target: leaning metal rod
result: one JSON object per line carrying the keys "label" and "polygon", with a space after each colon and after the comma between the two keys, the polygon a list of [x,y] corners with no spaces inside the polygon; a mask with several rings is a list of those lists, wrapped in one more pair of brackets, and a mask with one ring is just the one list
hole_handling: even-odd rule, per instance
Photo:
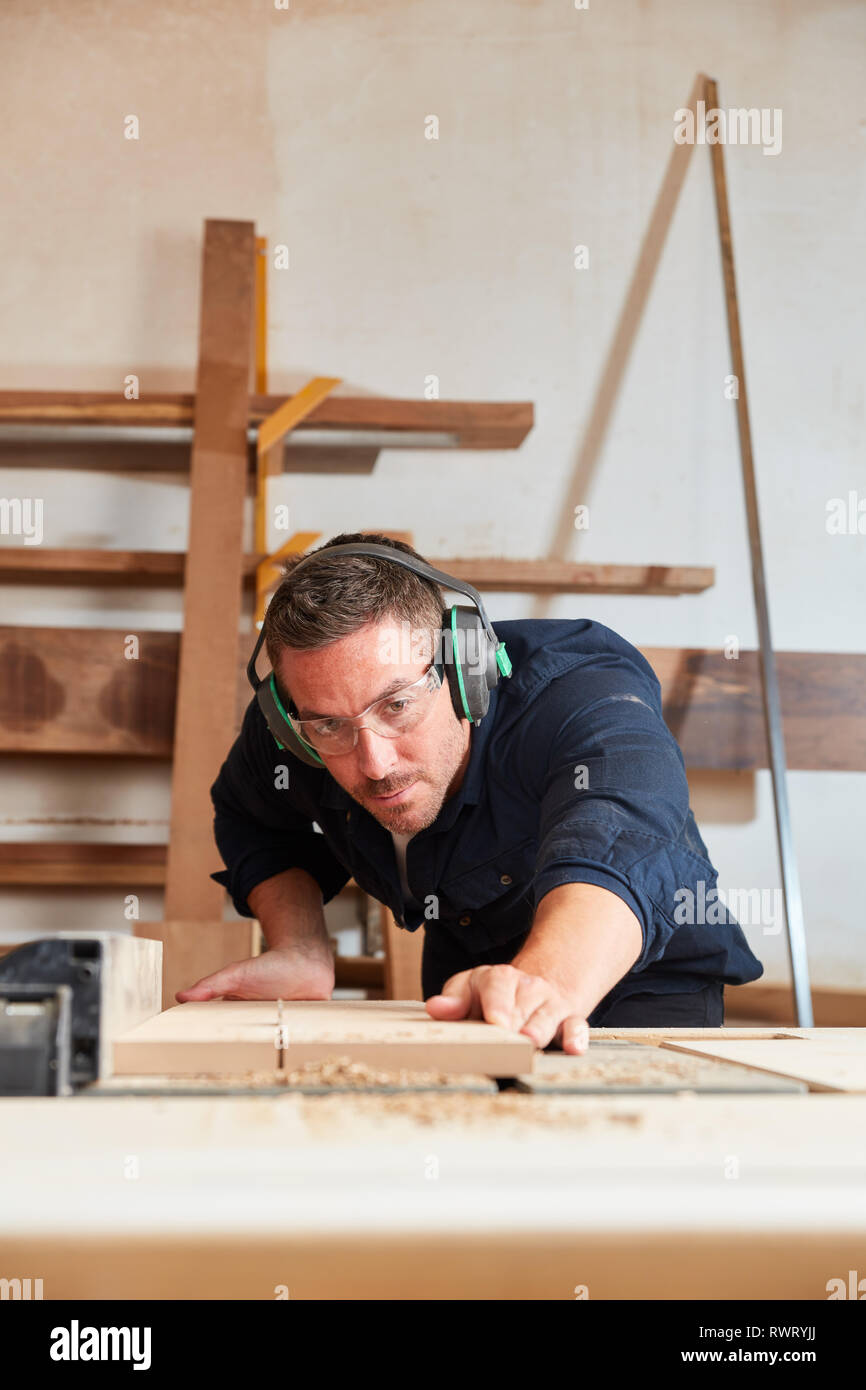
{"label": "leaning metal rod", "polygon": [[[797,1021],[800,1027],[814,1026],[799,876],[791,828],[786,776],[786,762],[776,664],[771,639],[756,486],[735,275],[733,252],[722,144],[716,143],[710,145],[725,289],[727,317],[733,370],[738,386],[737,415],[742,471],[748,521],[753,589],[759,635],[763,706],[773,786],[777,839],[781,868],[789,956],[793,980]],[[706,78],[706,110],[718,109],[717,85],[713,79]]]}

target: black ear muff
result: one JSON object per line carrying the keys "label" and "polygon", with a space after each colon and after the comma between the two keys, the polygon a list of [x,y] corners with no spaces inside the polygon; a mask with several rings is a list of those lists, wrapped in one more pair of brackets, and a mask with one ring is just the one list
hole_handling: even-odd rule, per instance
{"label": "black ear muff", "polygon": [[322,768],[325,764],[312,747],[298,735],[289,722],[272,674],[256,689],[256,698],[271,733],[279,746],[307,765]]}
{"label": "black ear muff", "polygon": [[476,611],[466,606],[454,605],[443,614],[442,652],[453,705],[458,716],[476,725],[486,714],[489,707],[489,692],[498,683],[499,672],[493,647],[485,627]]}

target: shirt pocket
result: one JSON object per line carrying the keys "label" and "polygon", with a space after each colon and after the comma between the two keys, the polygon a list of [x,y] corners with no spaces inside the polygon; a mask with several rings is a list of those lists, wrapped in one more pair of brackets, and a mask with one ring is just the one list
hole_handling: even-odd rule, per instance
{"label": "shirt pocket", "polygon": [[451,929],[469,945],[488,946],[505,942],[531,926],[533,911],[533,883],[537,853],[537,841],[533,836],[500,850],[490,859],[458,874],[443,879],[440,884],[441,913]]}

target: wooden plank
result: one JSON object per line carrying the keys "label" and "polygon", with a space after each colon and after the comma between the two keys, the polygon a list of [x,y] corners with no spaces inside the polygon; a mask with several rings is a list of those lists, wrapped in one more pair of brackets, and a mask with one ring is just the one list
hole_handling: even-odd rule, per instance
{"label": "wooden plank", "polygon": [[812,1090],[866,1093],[866,1043],[853,1043],[849,1040],[826,1040],[818,1042],[808,1037],[792,1037],[782,1039],[741,1041],[665,1041],[660,1045],[665,1048],[740,1063],[756,1069],[806,1082]]}
{"label": "wooden plank", "polygon": [[0,627],[0,748],[1,752],[98,754],[171,759],[175,718],[179,638],[178,633],[96,629],[36,628]]}
{"label": "wooden plank", "polygon": [[132,888],[163,885],[165,879],[166,846],[98,842],[64,843],[39,841],[26,843],[0,842],[0,886]]}
{"label": "wooden plank", "polygon": [[[662,683],[664,718],[681,747],[688,768],[767,768],[768,764],[757,651],[742,651],[737,660],[727,660],[720,651],[647,648],[641,649]],[[776,652],[788,768],[798,770],[866,770],[866,657],[857,653]]]}
{"label": "wooden plank", "polygon": [[282,1033],[278,1036],[277,1004],[269,1001],[220,1001],[179,1004],[120,1037],[115,1044],[115,1075],[186,1075],[272,1068],[276,1039],[279,1043],[283,1070],[337,1056],[385,1068],[470,1073],[492,1076],[511,1076],[531,1070],[535,1048],[528,1038],[478,1020],[445,1023],[431,1019],[421,1003],[402,1001],[293,1001],[282,1004]]}
{"label": "wooden plank", "polygon": [[424,929],[420,928],[413,932],[399,927],[390,909],[384,904],[380,904],[380,922],[385,954],[384,973],[385,995],[388,1000],[423,1000],[421,984],[421,962],[424,940]]}
{"label": "wooden plank", "polygon": [[498,557],[431,557],[430,564],[474,585],[482,591],[550,594],[567,593],[673,595],[704,592],[716,582],[714,567],[587,563],[539,558],[518,559]]}
{"label": "wooden plank", "polygon": [[[477,557],[459,558],[431,556],[429,563],[488,592],[621,594],[625,593],[669,595],[703,592],[716,582],[713,567],[582,564],[560,561]],[[0,583],[108,585],[154,587],[176,587],[183,583],[186,552],[67,549],[0,545]],[[252,586],[260,556],[248,553],[243,560],[244,585]]]}
{"label": "wooden plank", "polygon": [[166,920],[205,920],[220,918],[225,890],[208,877],[213,860],[212,809],[209,790],[237,730],[237,681],[243,545],[243,518],[247,468],[247,421],[251,370],[255,275],[255,231],[252,223],[208,220],[205,225],[194,437],[191,462],[190,527],[184,591],[184,625],[181,645],[172,780],[172,807],[165,896]]}
{"label": "wooden plank", "polygon": [[570,1056],[559,1053],[544,1053],[537,1056],[531,1073],[517,1078],[518,1089],[533,1094],[640,1094],[644,1093],[671,1094],[689,1091],[710,1094],[720,1093],[781,1092],[801,1093],[807,1091],[805,1084],[718,1059],[685,1054],[677,1055],[658,1046],[627,1042],[594,1042],[582,1056]]}
{"label": "wooden plank", "polygon": [[[488,402],[425,400],[340,395],[327,398],[299,425],[298,429],[388,430],[454,435],[459,449],[517,449],[534,425],[534,408],[532,402]],[[0,424],[90,424],[190,426],[193,421],[195,396],[189,393],[162,393],[137,401],[126,401],[110,392],[0,391]],[[257,426],[285,402],[286,395],[255,395],[248,399],[248,425]],[[136,470],[134,450],[129,457],[112,459],[112,468]],[[251,450],[248,466],[254,472],[255,458]],[[53,466],[63,466],[62,452]]]}
{"label": "wooden plank", "polygon": [[[796,1030],[754,1026],[750,1027],[708,1027],[676,1028],[666,1027],[590,1028],[590,1043],[597,1041],[601,1043],[613,1040],[620,1040],[632,1043],[647,1043],[658,1045],[667,1040],[680,1041],[690,1039],[713,1041],[755,1039],[777,1039],[797,1036]],[[812,1030],[802,1030],[807,1033]]]}
{"label": "wooden plank", "polygon": [[372,956],[342,956],[338,954],[335,957],[335,987],[339,989],[371,989],[384,991],[385,981],[385,959]]}
{"label": "wooden plank", "polygon": [[[167,849],[166,844],[127,844],[106,842],[4,841],[0,843],[0,886],[13,886],[122,887],[126,885],[160,885],[164,883]],[[351,877],[339,892],[361,893],[357,884]],[[219,856],[214,848],[215,862]]]}
{"label": "wooden plank", "polygon": [[[179,634],[167,632],[137,632],[139,656],[127,660],[129,634],[126,630],[13,627],[0,627],[0,752],[116,754],[171,758]],[[644,651],[661,680],[666,721],[682,747],[687,768],[751,769],[767,765],[756,652],[744,652],[738,661],[727,662],[716,653],[651,648]],[[866,771],[866,655],[856,654],[778,652],[788,763],[792,769]],[[224,748],[230,745],[251,696],[244,672],[252,637],[236,649],[235,721]]]}
{"label": "wooden plank", "polygon": [[117,1038],[114,1045],[114,1075],[161,1073],[172,1075],[212,1074],[222,1072],[265,1071],[273,1069],[280,1053],[276,1004],[262,1001],[211,1001],[207,1003],[177,1004]]}
{"label": "wooden plank", "polygon": [[[790,985],[772,985],[760,981],[739,986],[725,986],[725,1013],[728,1018],[746,1017],[753,1019],[759,1018],[785,1025],[795,1018],[793,991]],[[866,989],[832,988],[823,986],[812,989],[812,1001],[815,1024],[820,1028],[848,1027],[853,1028],[866,1026]]]}
{"label": "wooden plank", "polygon": [[176,993],[201,978],[233,962],[253,957],[259,953],[261,941],[259,925],[253,918],[233,922],[169,921],[134,923],[134,936],[161,943],[163,966],[160,1011],[176,1006]]}

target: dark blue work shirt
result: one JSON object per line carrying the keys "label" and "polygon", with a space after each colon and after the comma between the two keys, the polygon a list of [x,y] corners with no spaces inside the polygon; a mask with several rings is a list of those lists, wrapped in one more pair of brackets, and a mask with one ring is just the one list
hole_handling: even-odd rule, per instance
{"label": "dark blue work shirt", "polygon": [[612,630],[591,620],[495,621],[513,664],[513,674],[491,692],[488,714],[471,732],[470,757],[462,784],[431,825],[414,835],[407,845],[407,876],[413,898],[404,904],[392,836],[323,769],[306,765],[278,748],[254,699],[212,789],[215,839],[227,869],[211,876],[227,888],[240,915],[252,916],[246,896],[260,882],[291,867],[301,867],[317,880],[326,903],[353,877],[363,890],[386,905],[405,928],[447,933],[473,954],[525,937],[541,899],[556,886],[577,881],[599,885],[623,899],[639,920],[644,938],[640,958],[597,1007],[637,992],[689,993],[716,979],[733,984],[759,979],[764,970],[717,894],[717,875],[693,817],[681,750],[662,719],[660,684],[642,653]]}

